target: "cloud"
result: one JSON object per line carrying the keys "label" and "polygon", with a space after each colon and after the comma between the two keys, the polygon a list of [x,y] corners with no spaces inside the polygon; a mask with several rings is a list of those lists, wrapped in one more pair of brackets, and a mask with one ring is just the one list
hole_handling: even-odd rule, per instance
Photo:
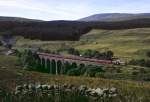
{"label": "cloud", "polygon": [[133,0],[135,1],[127,0],[0,0],[0,15],[3,16],[15,16],[31,18],[37,19],[50,20],[55,20],[62,19],[67,20],[65,19],[72,20],[78,19],[80,18],[94,14],[99,13],[119,12],[127,12],[131,13],[144,12],[148,12],[150,11],[149,6],[150,1],[148,0],[142,0],[144,1],[138,0]]}
{"label": "cloud", "polygon": [[[74,3],[72,2],[66,3],[54,2],[50,2],[51,0],[46,3],[40,2],[41,1],[37,1],[31,0],[33,1],[28,0],[24,1],[26,0],[12,0],[8,1],[0,1],[0,9],[2,12],[0,14],[12,14],[9,12],[13,11],[15,13],[12,15],[17,15],[15,14],[18,13],[20,14],[17,14],[19,16],[23,15],[24,17],[24,14],[22,13],[29,12],[29,14],[34,13],[32,14],[32,18],[34,16],[39,16],[38,18],[44,19],[41,17],[43,17],[42,15],[48,16],[49,17],[45,17],[43,18],[47,20],[54,19],[77,19],[81,17],[85,17],[83,16],[88,12],[85,12],[88,7],[86,7],[82,5],[83,3],[82,4],[74,5]],[[25,15],[30,17],[31,17],[31,15]]]}

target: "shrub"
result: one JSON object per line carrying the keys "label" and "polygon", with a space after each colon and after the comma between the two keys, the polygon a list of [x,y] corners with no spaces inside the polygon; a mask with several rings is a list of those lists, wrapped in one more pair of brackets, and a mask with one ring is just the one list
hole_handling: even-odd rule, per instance
{"label": "shrub", "polygon": [[109,50],[110,51],[105,52],[101,52],[94,50],[89,49],[85,51],[84,50],[83,56],[86,57],[92,58],[105,59],[110,59],[108,60],[112,59],[112,58],[114,54],[113,52]]}
{"label": "shrub", "polygon": [[67,75],[72,76],[79,76],[80,74],[79,68],[74,68],[69,70],[68,69]]}
{"label": "shrub", "polygon": [[116,69],[117,74],[118,73],[121,73],[121,69],[117,68],[119,69]]}
{"label": "shrub", "polygon": [[115,54],[111,51],[107,51],[106,53],[107,59],[112,59],[112,58],[114,55]]}
{"label": "shrub", "polygon": [[130,63],[127,64],[134,65],[145,66],[150,67],[150,60],[141,59],[137,60],[134,60],[134,59],[128,62]]}
{"label": "shrub", "polygon": [[96,77],[106,78],[105,77],[103,72],[99,72],[95,74],[95,78]]}
{"label": "shrub", "polygon": [[71,49],[68,49],[68,53],[70,54],[79,56],[80,54],[81,53],[77,50],[73,48],[69,48]]}
{"label": "shrub", "polygon": [[138,71],[134,71],[133,70],[132,75],[138,75],[140,73]]}
{"label": "shrub", "polygon": [[149,50],[146,54],[149,58],[150,56],[150,52]]}
{"label": "shrub", "polygon": [[143,74],[147,73],[145,72],[147,71],[143,68],[140,68],[139,72]]}
{"label": "shrub", "polygon": [[148,60],[147,59],[146,64],[145,66],[150,67],[150,60]]}
{"label": "shrub", "polygon": [[102,66],[98,66],[90,65],[85,68],[87,69],[85,73],[86,76],[95,77],[95,74],[99,72],[104,72],[104,69],[103,71]]}
{"label": "shrub", "polygon": [[19,58],[19,61],[24,68],[30,70],[35,70],[38,58],[38,55],[36,53],[32,53],[32,51],[28,50],[24,50],[24,51],[17,54]]}

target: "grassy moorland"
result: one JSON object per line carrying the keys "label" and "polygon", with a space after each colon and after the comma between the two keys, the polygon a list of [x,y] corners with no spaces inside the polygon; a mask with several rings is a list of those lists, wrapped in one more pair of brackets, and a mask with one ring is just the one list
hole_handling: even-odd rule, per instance
{"label": "grassy moorland", "polygon": [[149,48],[150,34],[150,29],[148,28],[137,28],[137,29],[119,30],[93,30],[87,34],[81,37],[81,40],[75,45],[77,49],[85,50],[86,49],[95,49],[101,51],[101,50],[105,50],[109,49],[113,51],[115,54],[117,56],[136,59],[137,58],[146,58],[146,51],[149,51],[150,47]]}

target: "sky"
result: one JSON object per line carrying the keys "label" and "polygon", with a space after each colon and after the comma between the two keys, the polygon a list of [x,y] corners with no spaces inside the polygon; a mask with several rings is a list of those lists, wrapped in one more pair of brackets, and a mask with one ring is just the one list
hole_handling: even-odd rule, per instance
{"label": "sky", "polygon": [[95,14],[106,13],[150,13],[150,9],[149,4],[150,6],[150,0],[0,0],[0,16],[22,17],[26,18],[35,19],[48,20],[46,21],[53,20],[76,20],[85,17]]}

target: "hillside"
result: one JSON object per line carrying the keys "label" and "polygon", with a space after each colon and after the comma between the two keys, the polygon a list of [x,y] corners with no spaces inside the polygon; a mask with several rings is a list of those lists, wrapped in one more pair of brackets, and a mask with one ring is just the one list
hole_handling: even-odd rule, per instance
{"label": "hillside", "polygon": [[15,21],[24,22],[37,21],[41,21],[43,20],[30,19],[18,17],[12,17],[0,16],[0,21]]}
{"label": "hillside", "polygon": [[93,21],[89,22],[79,21],[62,21],[64,20],[56,21],[40,21],[40,22],[35,20],[31,21],[33,20],[26,22],[28,21],[21,21],[17,20],[7,21],[4,20],[0,21],[0,35],[11,36],[22,36],[26,38],[32,39],[47,40],[45,41],[56,40],[61,40],[76,41],[80,39],[80,35],[81,36],[87,33],[92,29],[100,29],[113,30],[128,29],[139,28],[143,28],[150,27],[150,18],[140,18],[136,19],[120,21],[116,21],[116,22],[111,21],[107,22],[103,21]]}
{"label": "hillside", "polygon": [[79,40],[80,36],[90,31],[91,30],[85,23],[76,21],[44,21],[40,22],[34,21],[25,22],[15,21],[0,21],[0,35],[18,36],[22,36],[26,38],[32,39],[49,40]]}
{"label": "hillside", "polygon": [[17,38],[17,42],[15,46],[15,48],[18,47],[16,48],[40,47],[44,49],[53,50],[62,49],[71,47],[75,47],[77,49],[82,50],[91,49],[95,50],[94,49],[99,51],[110,50],[114,51],[115,55],[116,56],[127,59],[134,59],[147,58],[146,56],[146,52],[150,50],[150,45],[149,47],[150,39],[150,28],[135,28],[137,29],[133,29],[115,30],[103,30],[95,29],[84,35],[83,35],[79,41],[43,41],[45,42],[38,40],[32,40],[21,38]]}
{"label": "hillside", "polygon": [[82,36],[80,40],[80,41],[75,44],[75,47],[80,50],[91,49],[100,50],[98,51],[104,50],[109,50],[107,49],[113,50],[116,56],[131,58],[146,58],[146,52],[150,50],[150,45],[149,47],[150,39],[150,28],[136,28],[138,29],[134,29],[118,30],[93,30],[87,34]]}
{"label": "hillside", "polygon": [[137,19],[146,18],[150,18],[150,13],[144,13],[136,14],[122,13],[104,13],[102,14],[97,14],[93,15],[80,19],[80,21],[89,21],[87,22],[92,21],[121,21],[128,20]]}

